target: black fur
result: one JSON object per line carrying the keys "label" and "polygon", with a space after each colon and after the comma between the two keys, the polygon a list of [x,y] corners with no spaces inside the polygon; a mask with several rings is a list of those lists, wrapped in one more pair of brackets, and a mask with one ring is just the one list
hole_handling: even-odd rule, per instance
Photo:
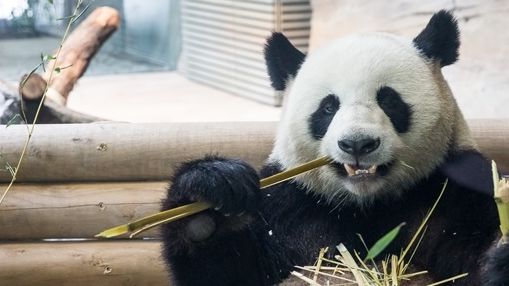
{"label": "black fur", "polygon": [[321,101],[319,106],[309,119],[309,127],[312,135],[316,140],[323,138],[333,118],[340,107],[340,103],[339,99],[336,95],[330,94]]}
{"label": "black fur", "polygon": [[[258,215],[251,215],[251,219],[243,228],[219,229],[209,238],[199,243],[186,239],[186,226],[190,219],[163,225],[165,257],[179,285],[269,285],[279,282],[293,270],[293,265],[313,265],[320,248],[341,243],[364,254],[364,248],[356,233],[361,234],[367,244],[371,245],[388,231],[403,222],[407,222],[401,232],[385,252],[398,254],[407,244],[431,206],[435,202],[446,179],[439,169],[400,197],[382,199],[363,209],[354,204],[334,205],[291,182],[277,185],[263,191],[262,201],[258,204]],[[437,280],[468,272],[468,277],[456,281],[455,285],[480,285],[481,278],[487,282],[495,271],[497,284],[488,285],[509,285],[505,272],[506,264],[509,254],[505,249],[487,254],[486,263],[481,263],[481,259],[496,239],[499,231],[497,213],[492,197],[484,193],[473,191],[467,186],[458,185],[454,180],[449,180],[446,191],[428,224],[426,234],[413,260],[415,266],[429,271],[433,279]],[[190,184],[178,184],[179,180],[189,172],[193,173],[193,184],[200,186],[209,185],[209,190],[198,193],[213,194],[215,204],[227,205],[235,200],[226,190],[234,189],[222,184],[211,184],[217,175],[217,170],[213,168],[196,175],[196,171],[202,163],[216,165],[209,157],[205,162],[188,164],[178,172],[163,209],[189,202],[189,194],[196,193],[191,189],[179,189]],[[233,192],[240,197],[246,197],[243,193],[248,189],[254,193],[252,182],[255,178],[251,169],[238,161],[219,159],[222,172],[228,177],[235,175],[240,182],[229,181],[239,187]],[[209,211],[205,214],[213,217],[218,225],[231,226],[238,216],[225,217],[214,211]],[[278,164],[269,164],[260,173],[264,177],[282,171]],[[241,205],[248,205],[239,199]]]}
{"label": "black fur", "polygon": [[288,39],[281,33],[275,33],[267,40],[264,53],[269,76],[271,80],[272,86],[274,89],[280,91],[285,90],[287,81],[289,80],[290,76],[295,77],[301,65],[305,58],[305,55],[292,45]]}
{"label": "black fur", "polygon": [[390,87],[384,86],[377,91],[377,100],[378,104],[389,118],[397,132],[401,133],[405,133],[409,130],[411,118],[412,111],[410,106],[404,102],[398,92]]}
{"label": "black fur", "polygon": [[257,173],[251,166],[240,160],[231,160],[216,156],[207,156],[205,158],[185,163],[177,170],[172,180],[173,183],[170,189],[173,198],[178,199],[174,202],[206,201],[219,208],[221,212],[228,214],[237,214],[245,211],[252,212],[256,210],[259,199],[259,179]]}
{"label": "black fur", "polygon": [[486,273],[489,273],[489,275],[485,275],[483,281],[482,285],[487,286],[504,286],[509,285],[509,244],[503,244],[499,246],[493,246],[491,250],[488,253],[486,261]]}
{"label": "black fur", "polygon": [[425,28],[413,41],[415,45],[422,53],[422,54],[428,58],[439,61],[441,66],[447,66],[457,61],[459,54],[459,44],[460,46],[459,32],[457,22],[453,15],[449,12],[445,10],[442,10],[434,14]]}
{"label": "black fur", "polygon": [[[190,203],[194,201],[206,201],[219,210],[208,210],[197,215],[168,224],[163,227],[164,245],[163,251],[177,285],[239,285],[237,273],[244,272],[246,267],[255,267],[258,254],[258,250],[250,232],[248,223],[256,212],[261,198],[261,193],[259,187],[259,178],[255,170],[247,164],[239,160],[231,160],[215,156],[208,156],[202,159],[191,161],[180,166],[172,178],[172,184],[168,191],[168,196],[163,202],[163,210]],[[260,279],[260,273],[254,272],[245,275],[250,282],[244,285],[263,285]],[[214,275],[203,275],[196,273],[197,269]],[[229,281],[230,284],[221,284],[222,281]]]}
{"label": "black fur", "polygon": [[441,167],[441,172],[460,185],[468,187],[479,192],[483,192],[493,197],[493,181],[491,180],[492,172],[491,162],[478,152],[474,150],[463,150],[463,151],[451,153],[446,160],[446,162]]}

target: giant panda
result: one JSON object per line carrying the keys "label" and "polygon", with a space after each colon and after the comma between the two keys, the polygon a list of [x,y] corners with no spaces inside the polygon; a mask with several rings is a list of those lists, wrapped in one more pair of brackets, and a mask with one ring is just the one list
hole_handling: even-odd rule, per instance
{"label": "giant panda", "polygon": [[[490,164],[479,152],[440,68],[455,63],[458,57],[459,33],[456,21],[450,12],[443,10],[434,14],[425,28],[412,40],[385,33],[362,33],[341,38],[308,55],[301,53],[281,33],[275,33],[267,40],[265,54],[269,75],[274,89],[286,92],[287,99],[272,153],[259,173],[246,162],[214,155],[184,163],[175,171],[162,210],[197,201],[209,202],[215,208],[163,226],[163,255],[173,276],[172,285],[273,285],[286,281],[295,265],[313,265],[321,248],[343,243],[346,247],[362,253],[365,249],[357,234],[361,234],[367,245],[371,245],[395,226],[406,222],[400,233],[384,252],[398,254],[408,243],[447,181],[446,189],[428,224],[426,233],[413,259],[414,267],[429,271],[429,277],[435,281],[464,273],[469,276],[455,281],[454,285],[509,285],[509,245],[497,245],[499,237],[499,222],[493,198]],[[332,163],[265,190],[259,190],[259,179],[325,155],[333,159]]]}

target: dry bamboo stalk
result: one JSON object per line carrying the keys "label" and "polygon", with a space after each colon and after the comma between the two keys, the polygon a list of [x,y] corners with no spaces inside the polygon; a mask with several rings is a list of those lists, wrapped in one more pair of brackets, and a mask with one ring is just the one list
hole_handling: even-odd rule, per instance
{"label": "dry bamboo stalk", "polygon": [[[197,202],[182,206],[155,214],[127,224],[108,229],[96,235],[96,237],[110,238],[124,234],[128,232],[134,232],[131,237],[144,231],[152,228],[158,225],[180,219],[207,209],[211,207],[209,204],[202,202]],[[324,156],[296,167],[263,179],[260,182],[261,189],[263,189],[291,179],[298,175],[316,168],[327,164],[331,162],[331,158]]]}

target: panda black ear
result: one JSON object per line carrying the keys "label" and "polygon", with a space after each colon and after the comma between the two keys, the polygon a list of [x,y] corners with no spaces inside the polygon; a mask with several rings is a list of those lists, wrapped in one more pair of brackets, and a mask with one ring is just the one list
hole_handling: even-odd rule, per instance
{"label": "panda black ear", "polygon": [[487,194],[492,196],[494,188],[493,183],[491,166],[491,162],[476,150],[463,150],[449,155],[448,157],[439,169],[444,175],[457,184],[463,187],[479,192]]}
{"label": "panda black ear", "polygon": [[413,41],[416,47],[421,51],[423,55],[433,60],[439,61],[442,67],[449,65],[457,61],[459,53],[460,40],[459,39],[459,32],[457,22],[451,12],[444,10],[442,10],[434,14],[425,28]]}
{"label": "panda black ear", "polygon": [[286,88],[286,84],[291,75],[293,78],[296,74],[305,58],[305,55],[292,45],[288,39],[281,33],[274,33],[267,39],[264,52],[265,60],[272,86],[276,90],[283,90]]}

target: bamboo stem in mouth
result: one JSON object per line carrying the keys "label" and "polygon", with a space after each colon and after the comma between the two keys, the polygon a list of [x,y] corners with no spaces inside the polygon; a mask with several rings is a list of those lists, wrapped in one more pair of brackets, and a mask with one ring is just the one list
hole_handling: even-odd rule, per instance
{"label": "bamboo stem in mouth", "polygon": [[[178,207],[154,214],[126,224],[114,227],[103,231],[94,237],[107,238],[115,237],[132,231],[131,238],[140,233],[162,224],[167,223],[192,215],[210,208],[210,204],[203,202],[196,202]],[[263,189],[294,178],[299,175],[314,169],[329,164],[333,160],[326,156],[324,156],[293,168],[268,177],[260,180],[260,188]]]}

